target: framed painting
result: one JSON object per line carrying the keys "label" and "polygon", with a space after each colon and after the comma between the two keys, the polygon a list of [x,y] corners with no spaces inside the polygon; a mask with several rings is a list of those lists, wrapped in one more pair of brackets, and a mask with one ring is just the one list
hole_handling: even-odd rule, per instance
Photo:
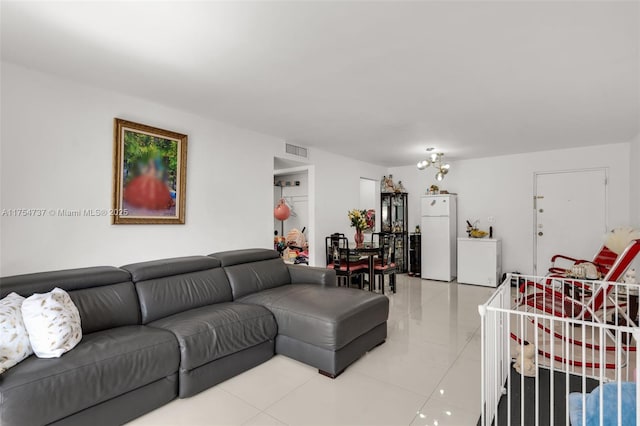
{"label": "framed painting", "polygon": [[114,183],[112,224],[185,224],[186,186],[187,135],[115,118],[114,123]]}

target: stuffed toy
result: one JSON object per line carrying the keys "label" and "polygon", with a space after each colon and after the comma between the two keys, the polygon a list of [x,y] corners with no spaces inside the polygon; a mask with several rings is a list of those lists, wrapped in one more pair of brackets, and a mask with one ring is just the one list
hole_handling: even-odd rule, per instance
{"label": "stuffed toy", "polygon": [[623,278],[623,282],[626,284],[637,284],[636,275],[636,271],[634,268],[627,270]]}
{"label": "stuffed toy", "polygon": [[303,233],[296,228],[294,228],[287,233],[286,240],[286,244],[289,246],[294,246],[298,248],[303,249],[307,247],[306,239]]}
{"label": "stuffed toy", "polygon": [[[610,382],[597,387],[590,393],[586,394],[584,407],[585,415],[584,424],[582,419],[583,411],[583,398],[582,393],[570,392],[568,402],[571,425],[577,425],[596,426],[601,425],[600,420],[600,395],[602,395],[603,417],[603,425],[635,425],[636,413],[636,383],[628,382],[616,383],[618,382]],[[620,385],[621,401],[621,423],[618,423],[618,385]]]}
{"label": "stuffed toy", "polygon": [[536,354],[536,350],[534,345],[527,341],[523,341],[522,345],[518,345],[516,351],[516,360],[513,367],[516,371],[524,376],[531,377],[536,377],[536,371],[534,358]]}
{"label": "stuffed toy", "polygon": [[631,241],[636,239],[640,239],[640,231],[630,227],[623,227],[614,229],[609,233],[607,235],[605,242],[605,246],[610,250],[619,255],[624,251]]}
{"label": "stuffed toy", "polygon": [[568,274],[572,277],[580,278],[584,278],[593,280],[601,278],[597,268],[593,263],[589,262],[583,262],[581,263],[574,264],[571,268],[567,270]]}

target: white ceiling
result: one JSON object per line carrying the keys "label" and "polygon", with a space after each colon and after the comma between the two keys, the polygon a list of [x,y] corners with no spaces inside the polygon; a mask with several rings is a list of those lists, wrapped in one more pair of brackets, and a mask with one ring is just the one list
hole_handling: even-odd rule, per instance
{"label": "white ceiling", "polygon": [[15,2],[1,1],[1,53],[4,60],[69,78],[138,96],[282,138],[294,144],[315,147],[386,166],[413,164],[425,155],[426,146],[435,146],[449,158],[470,158],[531,151],[630,141],[640,130],[640,7],[638,2],[531,1],[493,2],[362,2]]}

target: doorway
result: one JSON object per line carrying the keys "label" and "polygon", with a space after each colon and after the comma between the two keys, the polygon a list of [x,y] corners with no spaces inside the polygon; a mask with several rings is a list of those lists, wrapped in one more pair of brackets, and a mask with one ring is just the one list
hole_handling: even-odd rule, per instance
{"label": "doorway", "polygon": [[273,194],[274,206],[278,205],[279,199],[284,199],[290,210],[290,217],[283,221],[273,218],[273,233],[286,238],[288,234],[295,230],[303,235],[307,244],[308,264],[313,266],[317,264],[317,253],[311,249],[315,240],[315,198],[314,193],[315,183],[314,166],[274,157],[274,190]]}
{"label": "doorway", "polygon": [[366,178],[360,177],[360,185],[359,204],[358,208],[361,210],[377,210],[376,208],[378,201],[379,194],[378,191],[379,185],[377,180]]}
{"label": "doorway", "polygon": [[607,168],[590,169],[554,172],[536,172],[534,179],[534,274],[543,276],[551,265],[551,257],[556,254],[563,254],[576,258],[591,259],[602,244],[603,236],[607,230]]}

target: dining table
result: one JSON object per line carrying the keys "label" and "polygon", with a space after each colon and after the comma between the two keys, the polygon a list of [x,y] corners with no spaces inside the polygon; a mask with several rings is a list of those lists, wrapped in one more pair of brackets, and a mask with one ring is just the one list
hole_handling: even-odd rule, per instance
{"label": "dining table", "polygon": [[358,245],[354,242],[349,242],[349,256],[361,258],[366,257],[368,258],[369,287],[369,291],[374,291],[375,264],[375,260],[376,256],[380,254],[381,249],[380,245],[376,242],[364,242]]}

